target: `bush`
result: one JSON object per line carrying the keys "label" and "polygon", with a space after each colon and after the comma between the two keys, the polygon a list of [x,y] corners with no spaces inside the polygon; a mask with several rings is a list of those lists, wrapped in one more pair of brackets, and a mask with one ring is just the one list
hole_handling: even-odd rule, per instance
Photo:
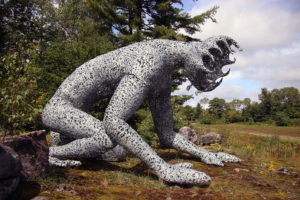
{"label": "bush", "polygon": [[207,110],[206,112],[204,112],[200,119],[200,123],[205,124],[214,124],[216,123],[216,119],[210,114],[209,113]]}
{"label": "bush", "polygon": [[23,63],[17,58],[16,54],[14,54],[3,58],[1,64],[4,69],[1,74],[0,101],[0,119],[1,123],[0,125],[5,134],[17,134],[23,131],[27,131],[36,129],[41,127],[41,114],[43,109],[44,95],[41,95],[38,91],[37,84],[35,80],[29,77],[26,73],[29,63]]}
{"label": "bush", "polygon": [[155,128],[152,118],[151,114],[152,113],[148,112],[146,117],[139,125],[138,123],[138,128],[137,130],[139,134],[140,134],[144,141],[145,141],[150,145],[155,147],[158,146],[159,142],[159,141]]}
{"label": "bush", "polygon": [[289,117],[283,112],[280,112],[276,113],[275,117],[276,125],[279,126],[286,126],[290,125],[291,122]]}
{"label": "bush", "polygon": [[289,120],[291,121],[290,125],[295,126],[300,126],[300,118],[297,118]]}

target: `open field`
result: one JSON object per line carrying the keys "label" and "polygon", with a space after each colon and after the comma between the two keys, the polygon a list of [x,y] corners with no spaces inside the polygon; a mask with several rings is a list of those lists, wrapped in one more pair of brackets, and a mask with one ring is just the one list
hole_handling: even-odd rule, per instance
{"label": "open field", "polygon": [[[112,162],[94,161],[84,161],[84,165],[78,168],[71,168],[65,169],[52,167],[49,174],[29,181],[22,184],[18,192],[19,199],[28,199],[37,195],[50,197],[50,199],[145,199],[203,199],[207,200],[216,199],[293,199],[300,199],[300,143],[296,141],[281,140],[279,136],[265,137],[249,134],[239,133],[238,129],[231,129],[231,125],[219,127],[218,131],[225,137],[222,145],[215,144],[210,147],[204,147],[217,151],[228,151],[244,160],[242,163],[226,163],[224,167],[210,166],[202,163],[186,154],[176,152],[175,150],[164,149],[155,149],[168,163],[190,162],[194,164],[194,169],[204,172],[212,177],[212,181],[210,185],[205,187],[183,187],[167,184],[160,180],[138,159],[131,156],[127,157],[126,161],[117,163]],[[200,126],[196,126],[195,129],[200,135],[218,127],[211,126],[207,127]],[[285,167],[286,171],[277,171],[281,167]],[[260,130],[267,130],[267,128],[263,128]],[[252,128],[250,127],[239,127],[242,128]]]}
{"label": "open field", "polygon": [[237,133],[248,134],[250,134],[260,136],[277,136],[281,139],[286,140],[299,141],[300,143],[300,127],[282,127],[270,125],[262,124],[251,125],[237,124],[230,124],[210,125],[200,125],[194,124],[193,126],[197,127],[201,127],[205,130],[218,131],[226,129]]}

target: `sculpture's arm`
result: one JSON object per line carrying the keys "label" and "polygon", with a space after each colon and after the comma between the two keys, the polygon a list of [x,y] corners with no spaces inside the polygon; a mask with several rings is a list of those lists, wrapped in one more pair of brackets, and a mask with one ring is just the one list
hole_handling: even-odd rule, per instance
{"label": "sculpture's arm", "polygon": [[149,98],[149,103],[153,118],[155,126],[157,130],[159,138],[161,143],[166,146],[171,147],[183,152],[188,153],[198,158],[203,162],[207,164],[212,164],[220,166],[224,166],[223,165],[222,161],[227,162],[241,162],[238,158],[229,154],[223,153],[222,152],[216,153],[209,152],[199,147],[190,141],[180,134],[173,131],[173,117],[172,106],[171,102],[170,93],[166,93],[166,95],[153,96]]}
{"label": "sculpture's arm", "polygon": [[105,112],[104,121],[103,121],[105,128],[107,134],[116,142],[124,147],[129,151],[145,162],[147,166],[158,172],[160,165],[165,164],[165,162],[152,149],[129,124],[126,123],[126,121],[139,107],[143,101],[149,89],[145,81],[140,79],[133,75],[126,75],[120,82],[114,94],[111,99],[109,104]]}
{"label": "sculpture's arm", "polygon": [[126,75],[120,82],[106,110],[103,122],[107,133],[111,138],[139,158],[161,178],[166,181],[175,183],[199,185],[209,182],[211,179],[205,174],[191,169],[185,168],[187,164],[181,165],[170,165],[157,155],[155,151],[141,138],[139,134],[126,123],[126,121],[142,103],[150,87],[142,80],[133,75]]}

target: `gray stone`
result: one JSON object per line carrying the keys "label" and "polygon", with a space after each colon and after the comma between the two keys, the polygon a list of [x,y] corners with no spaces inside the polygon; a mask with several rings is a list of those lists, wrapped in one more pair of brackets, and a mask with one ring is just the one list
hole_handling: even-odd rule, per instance
{"label": "gray stone", "polygon": [[216,143],[219,143],[219,145],[222,141],[222,136],[220,134],[213,132],[203,135],[200,136],[199,141],[201,143],[204,145],[208,145]]}
{"label": "gray stone", "polygon": [[5,179],[9,177],[13,177],[18,176],[21,169],[21,165],[19,157],[17,153],[11,148],[7,146],[0,143],[0,179]]}
{"label": "gray stone", "polygon": [[[212,180],[204,173],[178,165],[170,165],[161,158],[157,154],[126,121],[127,121],[140,106],[145,99],[149,104],[159,139],[163,146],[173,148],[190,154],[207,164],[223,166],[223,162],[241,162],[239,158],[222,152],[218,153],[213,153],[199,147],[181,135],[173,131],[173,117],[171,100],[172,80],[172,74],[182,66],[188,78],[197,89],[205,92],[213,90],[221,84],[222,79],[218,81],[230,72],[223,73],[222,66],[236,62],[229,59],[229,54],[234,52],[230,46],[239,47],[234,40],[226,36],[210,37],[202,42],[187,42],[164,40],[152,40],[136,43],[99,56],[85,63],[79,67],[68,77],[63,82],[44,108],[42,119],[45,126],[67,138],[73,139],[70,143],[50,147],[49,159],[59,166],[66,159],[97,158],[116,147],[115,151],[124,151],[124,148],[139,158],[161,178],[165,181],[180,184],[197,185],[206,184]],[[88,114],[90,107],[99,100],[111,97],[109,104],[106,109],[103,122]]]}
{"label": "gray stone", "polygon": [[20,181],[20,177],[10,177],[12,178],[1,179],[0,182],[0,198],[1,200],[10,199],[11,195],[12,197],[13,195],[16,190],[18,186]]}
{"label": "gray stone", "polygon": [[14,193],[17,188],[19,184],[20,179],[20,175],[21,165],[18,154],[11,148],[5,145],[1,144],[0,145],[0,200],[5,199],[9,197],[10,195]]}
{"label": "gray stone", "polygon": [[37,196],[31,199],[32,200],[49,200],[50,198],[51,197],[41,196]]}
{"label": "gray stone", "polygon": [[179,133],[189,140],[190,141],[194,143],[196,143],[198,140],[198,136],[195,131],[195,130],[189,127],[182,127],[179,129]]}
{"label": "gray stone", "polygon": [[19,156],[21,163],[21,174],[23,178],[33,178],[41,175],[48,171],[49,163],[48,161],[49,149],[46,139],[46,135],[44,129],[39,131],[34,131],[23,135],[12,137],[6,137],[2,143],[12,148]]}

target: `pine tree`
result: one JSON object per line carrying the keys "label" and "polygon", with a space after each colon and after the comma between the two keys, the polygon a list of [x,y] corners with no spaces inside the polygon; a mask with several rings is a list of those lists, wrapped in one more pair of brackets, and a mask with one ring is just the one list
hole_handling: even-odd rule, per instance
{"label": "pine tree", "polygon": [[193,40],[189,36],[183,35],[176,32],[180,29],[184,29],[187,33],[192,34],[200,30],[200,26],[208,19],[215,21],[213,17],[216,12],[218,7],[214,7],[206,12],[196,16],[192,17],[187,13],[183,12],[177,5],[183,6],[182,0],[127,0],[123,1],[117,0],[88,0],[87,3],[88,7],[96,19],[104,20],[107,25],[111,27],[111,30],[117,34],[121,41],[121,45],[125,45],[146,39],[160,38],[178,40]]}

